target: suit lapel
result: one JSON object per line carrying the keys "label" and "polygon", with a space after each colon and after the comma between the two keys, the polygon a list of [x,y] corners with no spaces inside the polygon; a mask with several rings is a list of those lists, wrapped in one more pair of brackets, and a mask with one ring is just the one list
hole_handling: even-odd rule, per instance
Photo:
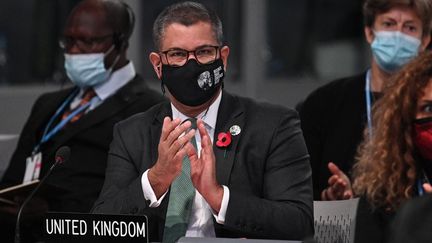
{"label": "suit lapel", "polygon": [[217,137],[220,132],[229,132],[230,127],[234,125],[238,125],[242,129],[244,126],[244,121],[243,108],[239,102],[238,98],[224,91],[218,113],[218,115],[214,137],[213,147],[216,159],[216,171],[217,179],[220,184],[227,185],[229,181],[231,172],[234,162],[235,155],[239,141],[242,135],[242,133],[232,137],[231,144],[226,148],[220,148],[216,146]]}
{"label": "suit lapel", "polygon": [[[70,96],[75,89],[73,88],[69,88],[58,92],[58,94],[50,96],[51,97],[47,98],[47,102],[44,102],[44,105],[43,110],[46,112],[39,112],[40,116],[33,120],[35,121],[39,123],[40,124],[37,124],[38,129],[37,130],[41,132],[37,136],[42,136],[42,134],[48,124],[48,123],[53,117],[56,112],[67,98],[69,96]],[[54,122],[49,129],[51,129],[56,125],[54,120]],[[38,137],[39,141],[42,138]],[[58,117],[53,119],[58,119]]]}
{"label": "suit lapel", "polygon": [[[228,185],[231,172],[234,163],[235,153],[242,133],[236,136],[232,136],[232,143],[226,148],[220,148],[216,146],[217,136],[220,132],[229,132],[230,126],[237,125],[242,129],[244,125],[243,109],[237,98],[224,91],[218,113],[218,115],[214,137],[213,147],[216,159],[216,163],[217,179],[220,184]],[[159,113],[157,112],[153,123],[150,128],[152,145],[151,161],[157,161],[158,145],[160,138],[163,119],[167,116],[172,117],[172,113],[170,103],[168,102],[161,105]]]}
{"label": "suit lapel", "polygon": [[151,145],[152,143],[151,152],[151,161],[157,162],[156,161],[158,157],[158,146],[160,139],[161,131],[163,123],[164,118],[167,116],[172,117],[172,113],[170,103],[168,102],[164,102],[166,103],[161,104],[160,109],[157,113],[156,111],[155,119],[151,125],[150,131],[151,135]]}
{"label": "suit lapel", "polygon": [[86,129],[94,125],[103,121],[121,111],[127,106],[131,104],[138,98],[137,93],[142,92],[142,90],[147,89],[147,87],[141,78],[137,76],[125,86],[120,89],[117,93],[110,97],[92,111],[85,115],[76,122],[68,125],[69,127],[62,132],[59,136],[55,138],[57,144],[63,144],[71,138],[81,131]]}

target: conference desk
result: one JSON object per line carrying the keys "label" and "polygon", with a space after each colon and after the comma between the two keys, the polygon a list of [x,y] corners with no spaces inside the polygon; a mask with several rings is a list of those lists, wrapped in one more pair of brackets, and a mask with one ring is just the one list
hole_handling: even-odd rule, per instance
{"label": "conference desk", "polygon": [[[52,212],[48,212],[45,216],[44,230],[46,238],[46,242],[67,242],[71,243],[80,242],[105,242],[138,242],[147,242],[150,237],[148,234],[148,220],[146,216],[142,215],[119,215],[97,214],[72,213]],[[181,243],[199,243],[203,242],[216,243],[295,243],[302,241],[271,240],[259,239],[227,238],[210,238],[188,237],[181,237],[178,242]]]}
{"label": "conference desk", "polygon": [[296,241],[278,240],[274,240],[254,239],[245,239],[239,238],[240,239],[225,238],[209,238],[189,237],[183,237],[179,239],[178,243],[204,243],[202,242],[209,243],[299,243],[303,241]]}

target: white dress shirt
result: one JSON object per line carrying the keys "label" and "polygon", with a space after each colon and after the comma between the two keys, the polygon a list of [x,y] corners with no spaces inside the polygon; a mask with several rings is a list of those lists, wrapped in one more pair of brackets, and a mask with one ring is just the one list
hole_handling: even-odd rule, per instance
{"label": "white dress shirt", "polygon": [[[136,76],[136,71],[131,60],[127,65],[113,72],[107,81],[93,87],[92,87],[98,97],[98,102],[92,103],[86,112],[92,110],[102,103],[109,97],[114,94],[122,87],[130,81]],[[80,90],[73,100],[70,105],[71,110],[77,107],[81,102],[84,91],[84,89],[80,89]]]}
{"label": "white dress shirt", "polygon": [[[213,221],[211,218],[213,216],[218,224],[223,224],[225,221],[225,217],[229,199],[229,188],[223,185],[224,192],[220,210],[218,214],[215,214],[211,208],[199,192],[196,190],[188,225],[186,236],[193,237],[215,237]],[[203,120],[207,131],[213,143],[213,139],[216,125],[218,111],[222,95],[221,91],[219,96],[207,110],[198,115],[197,117]],[[157,199],[148,179],[148,170],[142,174],[141,181],[145,199],[150,201],[150,207],[158,207],[168,192],[166,192],[158,199]],[[180,112],[171,104],[173,119],[179,118],[183,121],[189,118]],[[197,145],[197,150],[198,156],[200,156],[201,146],[201,138],[198,131],[196,131],[195,137]]]}

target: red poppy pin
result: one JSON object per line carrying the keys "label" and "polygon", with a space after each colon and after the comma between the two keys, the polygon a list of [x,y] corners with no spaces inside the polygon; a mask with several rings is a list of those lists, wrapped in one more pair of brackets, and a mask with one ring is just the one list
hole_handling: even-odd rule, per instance
{"label": "red poppy pin", "polygon": [[226,158],[227,154],[227,149],[230,144],[231,144],[232,140],[232,136],[236,136],[240,134],[241,133],[241,129],[240,126],[236,125],[232,125],[234,126],[231,126],[228,132],[220,132],[217,137],[216,146],[224,149],[224,158]]}
{"label": "red poppy pin", "polygon": [[230,145],[232,140],[231,133],[227,132],[220,132],[218,135],[216,143],[216,146],[222,148],[226,148]]}

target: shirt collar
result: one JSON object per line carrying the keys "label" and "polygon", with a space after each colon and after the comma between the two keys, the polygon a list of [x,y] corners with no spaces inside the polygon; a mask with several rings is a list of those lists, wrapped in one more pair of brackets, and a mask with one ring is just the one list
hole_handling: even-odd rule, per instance
{"label": "shirt collar", "polygon": [[[208,109],[199,114],[196,118],[200,118],[204,121],[205,125],[212,129],[215,129],[216,125],[218,111],[220,104],[222,96],[222,91],[221,89],[218,96]],[[176,109],[174,105],[171,102],[171,104],[173,119],[180,118],[182,122],[183,121],[189,118],[185,115]]]}
{"label": "shirt collar", "polygon": [[102,83],[102,84],[94,86],[93,88],[98,97],[103,101],[104,100],[113,94],[136,76],[136,72],[133,64],[132,61],[128,61],[130,62],[125,66],[119,69],[112,73],[108,81]]}

